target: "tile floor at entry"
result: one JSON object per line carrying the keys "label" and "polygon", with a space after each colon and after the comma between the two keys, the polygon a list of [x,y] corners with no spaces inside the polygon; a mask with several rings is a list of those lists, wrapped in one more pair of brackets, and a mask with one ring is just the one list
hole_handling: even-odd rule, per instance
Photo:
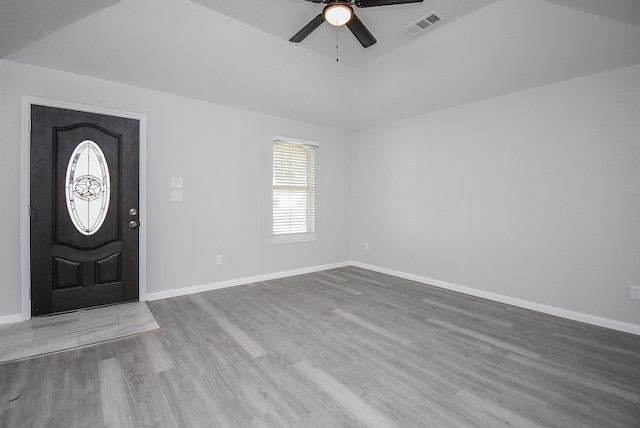
{"label": "tile floor at entry", "polygon": [[35,317],[27,321],[8,325],[0,326],[0,363],[82,347],[155,330],[160,328],[153,315],[145,302],[134,302],[118,305],[82,310],[74,312],[42,317]]}

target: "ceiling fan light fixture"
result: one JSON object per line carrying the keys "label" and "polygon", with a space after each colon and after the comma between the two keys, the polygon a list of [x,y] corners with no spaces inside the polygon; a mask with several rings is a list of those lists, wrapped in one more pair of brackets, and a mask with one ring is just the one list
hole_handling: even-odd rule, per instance
{"label": "ceiling fan light fixture", "polygon": [[326,21],[332,25],[339,26],[347,24],[350,20],[353,14],[353,10],[351,6],[347,4],[341,3],[327,5],[323,12],[323,16]]}

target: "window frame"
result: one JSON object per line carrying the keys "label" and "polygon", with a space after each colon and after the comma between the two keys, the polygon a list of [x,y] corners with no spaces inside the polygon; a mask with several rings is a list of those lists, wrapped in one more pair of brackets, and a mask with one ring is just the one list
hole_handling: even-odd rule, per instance
{"label": "window frame", "polygon": [[[272,198],[271,244],[277,244],[313,241],[317,239],[317,177],[317,150],[319,147],[319,143],[312,141],[295,138],[277,136],[272,137],[272,184],[271,188]],[[280,233],[276,234],[275,226],[276,214],[276,200],[275,195],[276,191],[281,191],[293,188],[290,186],[275,183],[276,167],[276,147],[284,143],[303,146],[307,146],[304,150],[313,149],[308,153],[313,153],[313,172],[312,176],[307,178],[312,178],[312,183],[307,182],[305,186],[298,186],[300,191],[305,193],[307,201],[313,205],[305,210],[305,219],[308,224],[310,220],[312,225],[307,224],[307,232],[301,233]],[[306,169],[310,168],[308,156],[306,162]]]}

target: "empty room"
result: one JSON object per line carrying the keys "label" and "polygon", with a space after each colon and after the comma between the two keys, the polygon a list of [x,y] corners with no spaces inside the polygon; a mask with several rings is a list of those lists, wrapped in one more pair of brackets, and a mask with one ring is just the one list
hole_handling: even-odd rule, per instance
{"label": "empty room", "polygon": [[6,195],[0,213],[0,427],[640,427],[640,0],[0,0],[0,174]]}

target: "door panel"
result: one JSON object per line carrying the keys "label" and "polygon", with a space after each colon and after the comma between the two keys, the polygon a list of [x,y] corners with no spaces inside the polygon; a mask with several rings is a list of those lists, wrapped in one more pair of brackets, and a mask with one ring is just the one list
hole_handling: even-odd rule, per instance
{"label": "door panel", "polygon": [[129,214],[130,208],[138,209],[139,194],[139,120],[33,105],[31,113],[31,270],[32,314],[37,315],[138,299],[138,229],[128,227],[130,220],[139,221],[138,216]]}

